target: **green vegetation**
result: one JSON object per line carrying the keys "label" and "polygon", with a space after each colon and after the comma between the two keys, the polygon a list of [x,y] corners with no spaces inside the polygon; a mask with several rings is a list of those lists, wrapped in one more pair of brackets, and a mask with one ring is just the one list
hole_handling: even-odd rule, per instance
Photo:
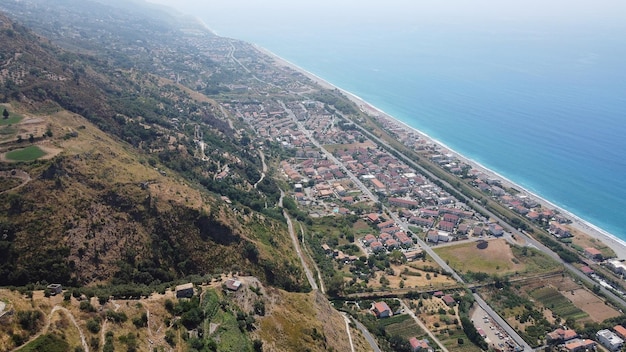
{"label": "green vegetation", "polygon": [[6,153],[6,157],[8,160],[21,161],[30,161],[35,160],[47,154],[37,146],[30,146],[25,148],[14,150]]}
{"label": "green vegetation", "polygon": [[22,348],[17,351],[24,352],[63,352],[70,351],[70,346],[65,340],[58,336],[53,334],[46,334],[40,336]]}
{"label": "green vegetation", "polygon": [[565,297],[554,287],[547,286],[535,290],[529,293],[534,299],[542,303],[547,308],[565,320],[570,319],[578,320],[586,317],[589,315],[577,307]]}
{"label": "green vegetation", "polygon": [[3,118],[0,119],[0,126],[13,125],[19,123],[23,118],[23,117],[17,114],[13,113],[9,113],[7,109],[3,109]]}

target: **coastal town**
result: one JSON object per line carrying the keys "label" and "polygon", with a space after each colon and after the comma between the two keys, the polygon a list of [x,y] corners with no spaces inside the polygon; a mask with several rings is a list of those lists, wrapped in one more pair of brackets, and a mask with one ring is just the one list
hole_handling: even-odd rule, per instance
{"label": "coastal town", "polygon": [[[202,165],[206,183],[231,186],[237,179],[237,192],[258,197],[259,220],[274,214],[293,241],[288,244],[302,267],[291,270],[303,275],[306,287],[345,320],[346,330],[338,332],[350,341],[351,351],[390,350],[407,351],[622,351],[626,340],[626,280],[626,247],[579,219],[452,150],[350,94],[252,44],[217,36],[200,23],[190,21],[180,30],[184,37],[154,36],[151,41],[111,47],[138,59],[137,67],[147,67],[176,85],[205,94],[201,109],[189,109],[184,100],[176,101],[176,116],[170,120],[172,131],[157,131],[167,143],[146,149],[190,154]],[[236,321],[241,332],[255,330],[254,319],[266,313],[261,297],[277,294],[275,289],[265,290],[257,278],[232,270],[201,286],[190,282],[177,285],[157,296],[183,302],[208,297],[216,289],[224,299],[210,297],[213,313],[243,301],[257,315],[238,312]],[[234,130],[219,137],[237,140],[245,153],[256,161],[262,173],[251,183],[233,171],[243,163],[237,153],[207,149],[203,130]],[[59,284],[51,283],[38,299],[75,300],[89,311],[89,299],[120,308],[107,297],[73,297]],[[239,220],[252,218],[250,205],[221,193],[218,204],[231,210]],[[272,199],[260,190],[267,178],[273,178],[280,187]],[[180,330],[178,341],[197,339],[204,329]],[[55,34],[60,38],[79,36],[84,28],[64,27]],[[0,300],[0,323],[10,315],[5,303]],[[238,249],[257,259],[258,252],[242,244]],[[358,333],[364,346],[354,346],[351,333]],[[147,161],[163,178],[172,171],[158,168]],[[149,326],[149,316],[132,324]],[[206,329],[212,333],[221,328],[211,322]],[[170,300],[168,311],[183,311]],[[113,322],[117,315],[112,313],[103,322]],[[150,347],[156,339],[148,328]],[[141,183],[142,190],[150,189],[151,183]],[[132,30],[143,28],[131,22]],[[190,122],[189,116],[204,118]],[[318,331],[310,333],[321,341]]]}
{"label": "coastal town", "polygon": [[[501,218],[485,212],[452,194],[442,182],[406,162],[406,156],[400,157],[395,149],[379,138],[381,133],[366,130],[359,125],[363,117],[356,119],[322,101],[311,99],[312,83],[297,71],[291,71],[288,65],[278,59],[284,77],[274,75],[269,87],[289,87],[289,95],[301,98],[251,102],[233,101],[223,105],[232,115],[247,122],[257,133],[258,149],[262,150],[265,143],[277,143],[292,156],[280,163],[281,176],[292,186],[291,195],[311,217],[352,217],[366,228],[353,237],[354,246],[328,241],[320,245],[323,252],[349,273],[358,274],[345,286],[345,292],[369,292],[371,298],[377,292],[411,293],[413,288],[429,294],[423,297],[429,301],[440,300],[444,307],[456,306],[463,299],[451,272],[460,269],[442,265],[441,270],[446,280],[432,282],[425,288],[402,276],[394,288],[383,275],[378,286],[366,283],[375,275],[362,268],[379,255],[398,258],[400,263],[415,263],[425,259],[435,249],[474,243],[479,248],[504,240],[507,246],[537,248],[532,242],[526,240],[529,228],[513,227]],[[482,200],[474,198],[472,203],[486,205],[486,199],[490,199],[550,234],[553,240],[568,244],[572,252],[582,259],[563,262],[580,262],[574,268],[590,279],[590,288],[576,287],[570,292],[606,290],[620,299],[624,297],[623,284],[616,284],[615,274],[621,275],[626,267],[609,247],[584,234],[568,215],[531,194],[449,150],[420,133],[392,119],[358,99],[355,104],[387,135],[426,160],[480,192]],[[536,343],[529,344],[513,329],[515,318],[483,315],[476,308],[471,319],[480,335],[493,350],[527,350],[539,348]],[[580,351],[604,347],[612,351],[619,350],[623,343],[623,327],[619,325],[597,332],[591,339],[585,338],[564,326],[541,337],[544,346],[554,346],[567,351]],[[413,351],[445,348],[438,339],[411,337],[411,347]],[[384,319],[394,314],[387,301],[373,301],[371,311],[378,319]],[[243,66],[248,53],[237,52],[237,63]],[[606,317],[618,316],[618,304]],[[418,310],[417,320],[429,321]],[[257,87],[260,97],[267,93]],[[523,281],[525,275],[512,274]],[[415,308],[418,302],[407,302]],[[404,310],[394,311],[402,316]],[[384,269],[387,274],[395,271]],[[553,275],[553,270],[544,275]]]}

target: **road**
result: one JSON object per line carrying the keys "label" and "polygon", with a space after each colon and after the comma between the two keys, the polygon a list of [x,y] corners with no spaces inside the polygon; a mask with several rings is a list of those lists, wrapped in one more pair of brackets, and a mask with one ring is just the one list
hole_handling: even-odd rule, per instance
{"label": "road", "polygon": [[427,332],[427,333],[433,342],[435,343],[440,347],[443,352],[449,352],[445,346],[438,339],[414,313],[401,299],[397,299],[400,303],[406,313],[413,318],[414,321],[421,327],[423,331]]}
{"label": "road", "polygon": [[372,348],[374,352],[381,352],[381,351],[377,344],[376,340],[367,329],[364,325],[357,320],[353,318],[351,318],[357,327],[362,333]]}
{"label": "road", "polygon": [[355,352],[354,346],[351,334],[350,327],[350,321],[346,313],[342,313],[342,315],[345,321],[346,326],[346,330],[348,335],[351,351],[351,352]]}
{"label": "road", "polygon": [[[307,264],[302,253],[299,243],[297,239],[292,221],[285,209],[283,209],[283,215],[287,222],[288,227],[288,231],[292,240],[294,247],[303,267],[306,276],[313,291],[314,290],[319,290],[319,288],[312,273]],[[284,197],[284,191],[281,190],[281,196],[278,204],[282,207],[282,200]]]}

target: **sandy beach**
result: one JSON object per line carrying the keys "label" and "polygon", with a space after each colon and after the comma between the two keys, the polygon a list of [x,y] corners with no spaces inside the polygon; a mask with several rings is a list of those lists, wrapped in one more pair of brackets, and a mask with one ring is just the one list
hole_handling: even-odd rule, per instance
{"label": "sandy beach", "polygon": [[343,93],[366,113],[374,117],[381,119],[386,119],[408,130],[414,131],[428,141],[436,144],[453,154],[460,160],[487,175],[494,178],[500,179],[502,183],[505,187],[514,188],[520,191],[537,202],[543,207],[554,209],[572,221],[569,225],[574,230],[585,234],[600,241],[612,249],[616,254],[618,259],[626,259],[626,241],[620,239],[606,231],[575,215],[545,199],[531,192],[510,180],[495,172],[487,168],[479,163],[460,154],[439,141],[397,119],[371,104],[354,94],[334,85],[314,74],[282,58],[268,50],[259,46],[254,45],[257,50],[273,58],[276,64],[289,67],[301,73],[322,87],[329,89],[337,89]]}

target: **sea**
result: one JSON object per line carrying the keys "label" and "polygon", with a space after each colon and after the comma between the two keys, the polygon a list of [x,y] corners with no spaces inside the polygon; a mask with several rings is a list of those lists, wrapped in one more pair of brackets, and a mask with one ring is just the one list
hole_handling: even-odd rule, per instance
{"label": "sea", "polygon": [[406,21],[401,25],[369,20],[354,26],[310,20],[290,23],[278,21],[227,21],[213,13],[195,13],[217,34],[251,42],[268,50],[346,91],[350,92],[397,119],[439,141],[458,153],[477,162],[589,223],[621,239],[626,240],[626,79],[626,26],[616,22],[604,23],[598,15],[594,21],[528,21],[511,19],[496,21]]}

